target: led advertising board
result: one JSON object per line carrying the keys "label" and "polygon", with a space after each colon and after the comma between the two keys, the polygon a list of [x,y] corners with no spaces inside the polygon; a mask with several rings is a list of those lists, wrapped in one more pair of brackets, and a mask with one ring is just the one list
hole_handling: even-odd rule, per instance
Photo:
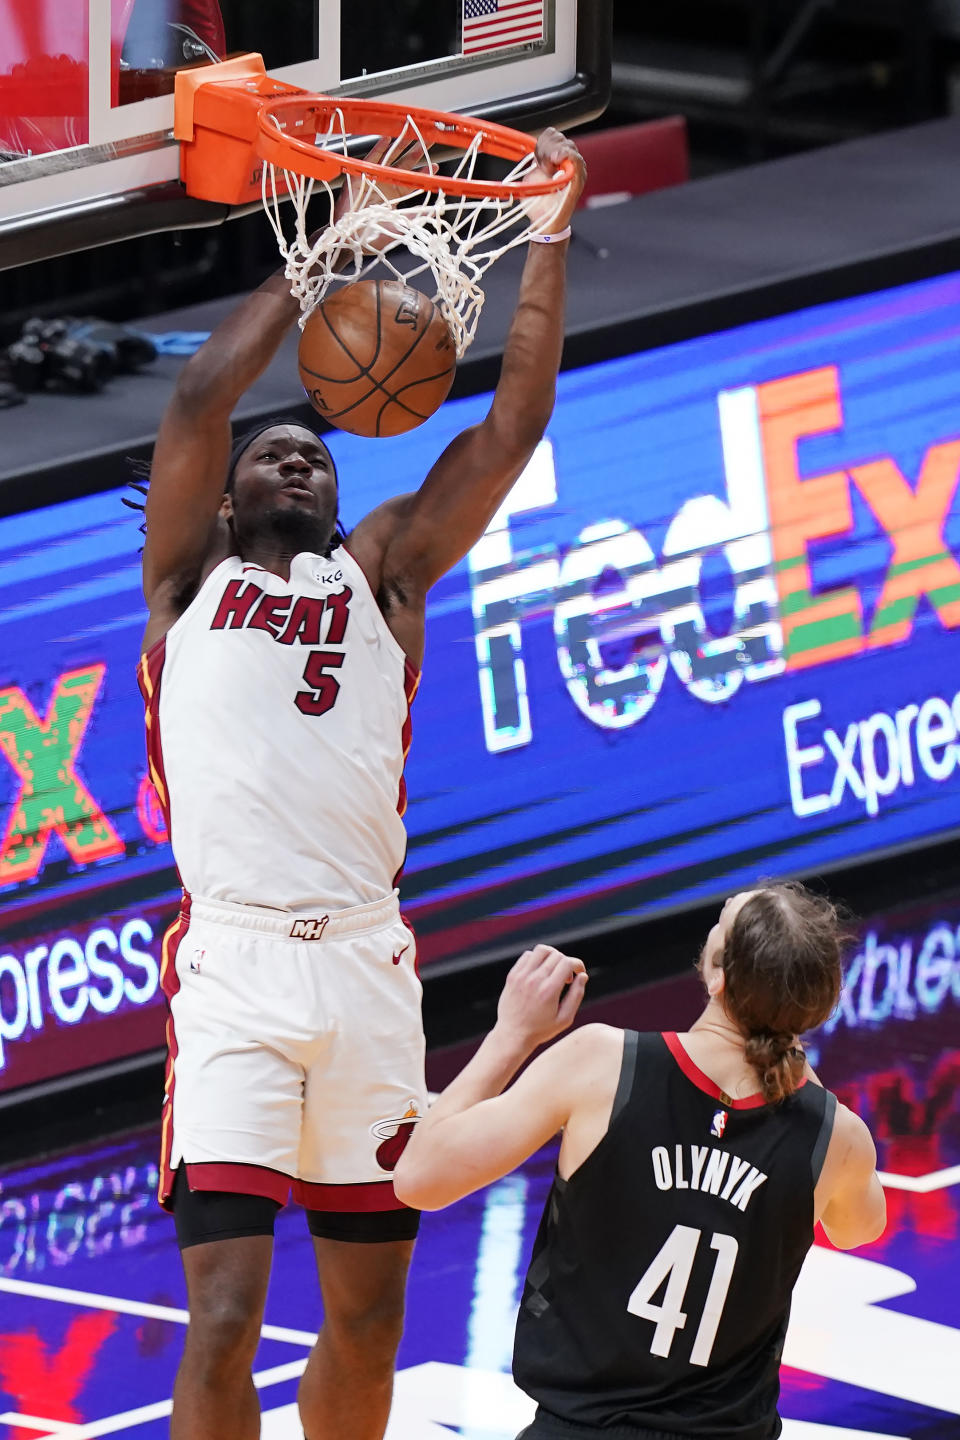
{"label": "led advertising board", "polygon": [[[960,500],[960,275],[949,275],[563,374],[549,434],[481,541],[430,596],[424,678],[413,712],[414,741],[408,769],[410,850],[402,895],[427,963],[522,946],[689,905],[766,875],[825,870],[960,830]],[[143,623],[135,526],[113,492],[0,520],[0,1088],[12,1088],[161,1043],[158,941],[175,904],[176,881],[161,814],[147,774],[135,665]],[[486,413],[488,395],[452,402],[420,430],[382,444],[333,435],[347,526],[388,495],[415,488],[447,440]]]}

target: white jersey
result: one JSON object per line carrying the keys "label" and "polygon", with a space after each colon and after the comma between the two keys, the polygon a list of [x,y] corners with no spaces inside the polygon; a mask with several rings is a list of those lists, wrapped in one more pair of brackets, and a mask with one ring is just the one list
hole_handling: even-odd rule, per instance
{"label": "white jersey", "polygon": [[359,565],[343,547],[328,559],[305,551],[292,559],[289,582],[236,556],[226,559],[211,573],[186,611],[140,662],[151,775],[167,815],[174,854],[185,890],[213,901],[322,913],[377,901],[391,892],[405,855],[403,766],[409,743],[409,709],[418,677],[389,629]]}

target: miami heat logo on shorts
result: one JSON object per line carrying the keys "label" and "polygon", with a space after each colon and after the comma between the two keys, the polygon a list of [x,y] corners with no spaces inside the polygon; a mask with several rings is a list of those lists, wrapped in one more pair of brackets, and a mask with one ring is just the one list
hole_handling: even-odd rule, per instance
{"label": "miami heat logo on shorts", "polygon": [[421,1117],[417,1102],[411,1098],[403,1115],[379,1121],[370,1127],[371,1136],[382,1142],[376,1150],[376,1160],[381,1169],[388,1172],[393,1171],[411,1136],[415,1125]]}

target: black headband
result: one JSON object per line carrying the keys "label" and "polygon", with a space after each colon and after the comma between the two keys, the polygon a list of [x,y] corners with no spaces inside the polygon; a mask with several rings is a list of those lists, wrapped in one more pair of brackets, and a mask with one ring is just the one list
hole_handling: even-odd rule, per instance
{"label": "black headband", "polygon": [[282,426],[287,427],[292,426],[306,430],[312,434],[328,455],[336,484],[339,483],[334,459],[323,439],[308,427],[286,417],[273,417],[240,435],[232,445],[224,490],[228,493],[232,486],[237,465],[245,452],[253,445],[257,438],[268,430]]}

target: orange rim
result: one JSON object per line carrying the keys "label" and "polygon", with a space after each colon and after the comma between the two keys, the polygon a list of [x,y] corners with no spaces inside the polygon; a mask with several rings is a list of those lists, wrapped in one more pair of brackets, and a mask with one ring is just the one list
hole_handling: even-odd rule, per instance
{"label": "orange rim", "polygon": [[424,108],[353,99],[337,99],[316,95],[295,95],[267,101],[258,114],[257,152],[264,160],[280,168],[325,181],[344,173],[408,186],[424,191],[484,199],[506,199],[521,194],[526,198],[559,192],[574,179],[574,164],[565,159],[556,175],[549,180],[514,185],[439,175],[431,175],[359,159],[315,145],[308,137],[328,132],[331,120],[340,113],[347,134],[399,137],[412,118],[426,144],[467,149],[479,134],[481,152],[517,163],[535,152],[536,142],[528,135],[497,124]]}

